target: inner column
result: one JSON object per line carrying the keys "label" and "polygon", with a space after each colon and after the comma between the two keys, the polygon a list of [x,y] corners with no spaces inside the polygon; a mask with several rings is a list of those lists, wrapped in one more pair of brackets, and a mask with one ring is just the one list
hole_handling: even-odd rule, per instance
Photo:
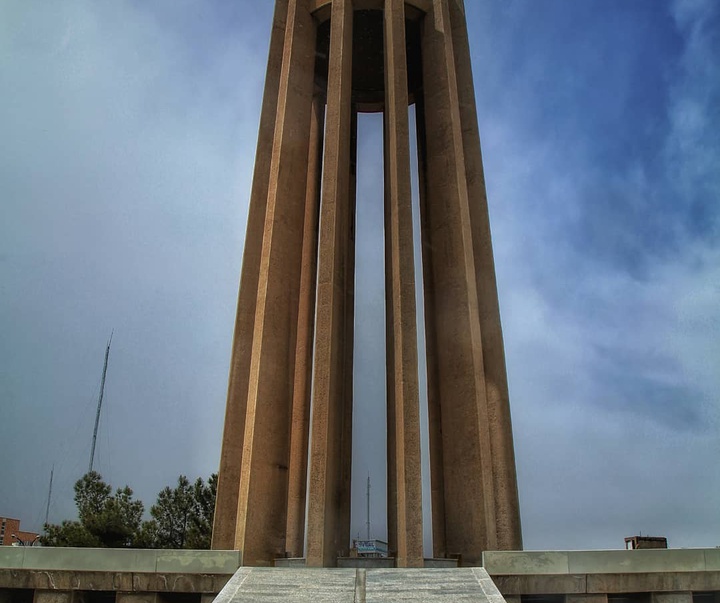
{"label": "inner column", "polygon": [[384,15],[385,81],[385,154],[386,312],[388,359],[388,487],[395,504],[387,511],[395,517],[391,524],[396,533],[388,535],[396,550],[397,567],[423,566],[419,404],[413,237],[411,198],[408,106],[408,69],[406,55],[404,0],[386,0]]}
{"label": "inner column", "polygon": [[349,484],[348,408],[347,367],[348,320],[347,315],[352,288],[346,284],[352,273],[349,265],[355,256],[347,251],[351,241],[350,200],[351,173],[351,143],[353,136],[353,113],[351,100],[353,11],[351,0],[336,0],[332,5],[330,28],[327,99],[318,266],[315,354],[313,370],[313,391],[307,522],[306,563],[312,567],[334,567],[339,556],[347,554],[349,527],[349,498],[345,491]]}

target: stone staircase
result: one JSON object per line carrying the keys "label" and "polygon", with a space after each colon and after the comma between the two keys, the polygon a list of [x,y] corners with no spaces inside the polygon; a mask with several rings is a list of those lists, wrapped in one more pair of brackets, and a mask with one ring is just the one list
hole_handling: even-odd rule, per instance
{"label": "stone staircase", "polygon": [[310,568],[256,568],[240,567],[215,600],[215,603],[242,603],[246,602],[281,603],[367,603],[394,602],[463,603],[467,602],[504,603],[504,600],[484,568],[433,569],[332,569]]}

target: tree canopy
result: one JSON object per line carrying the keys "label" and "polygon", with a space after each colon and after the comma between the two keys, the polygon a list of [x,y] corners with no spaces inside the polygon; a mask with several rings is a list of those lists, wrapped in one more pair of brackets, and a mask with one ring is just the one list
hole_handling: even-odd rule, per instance
{"label": "tree canopy", "polygon": [[214,473],[206,483],[199,477],[192,485],[184,475],[179,476],[177,486],[173,489],[166,487],[159,493],[156,504],[151,507],[150,514],[154,519],[143,528],[154,535],[154,548],[193,549],[209,549],[217,483],[217,477]]}
{"label": "tree canopy", "polygon": [[165,487],[159,494],[156,502],[150,509],[151,520],[143,521],[144,506],[141,501],[133,499],[133,490],[127,486],[117,489],[113,494],[111,485],[104,482],[100,474],[94,471],[86,474],[75,483],[75,501],[78,511],[78,521],[65,520],[60,524],[47,524],[41,541],[44,546],[104,547],[115,548],[129,547],[140,548],[205,549],[210,548],[210,542],[217,484],[217,474],[211,475],[207,482],[200,478],[191,484],[185,475],[181,475],[175,488]]}

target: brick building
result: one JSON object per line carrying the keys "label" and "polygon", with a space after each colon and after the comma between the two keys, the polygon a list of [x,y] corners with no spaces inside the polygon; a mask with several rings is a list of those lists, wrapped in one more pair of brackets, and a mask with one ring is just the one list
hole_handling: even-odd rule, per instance
{"label": "brick building", "polygon": [[4,546],[21,545],[31,546],[37,540],[39,534],[32,532],[20,530],[20,520],[6,517],[0,517],[0,545]]}

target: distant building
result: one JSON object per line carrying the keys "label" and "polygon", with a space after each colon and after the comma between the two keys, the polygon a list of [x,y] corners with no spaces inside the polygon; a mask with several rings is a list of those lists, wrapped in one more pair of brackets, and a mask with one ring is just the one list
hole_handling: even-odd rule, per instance
{"label": "distant building", "polygon": [[353,547],[359,557],[371,558],[388,557],[388,543],[377,539],[363,540],[355,539],[353,542]]}
{"label": "distant building", "polygon": [[24,531],[20,530],[20,520],[12,518],[0,517],[0,545],[5,546],[30,546],[39,538],[39,534],[32,532]]}
{"label": "distant building", "polygon": [[667,537],[662,537],[644,536],[640,535],[638,536],[625,537],[625,548],[629,550],[640,549],[667,549]]}

